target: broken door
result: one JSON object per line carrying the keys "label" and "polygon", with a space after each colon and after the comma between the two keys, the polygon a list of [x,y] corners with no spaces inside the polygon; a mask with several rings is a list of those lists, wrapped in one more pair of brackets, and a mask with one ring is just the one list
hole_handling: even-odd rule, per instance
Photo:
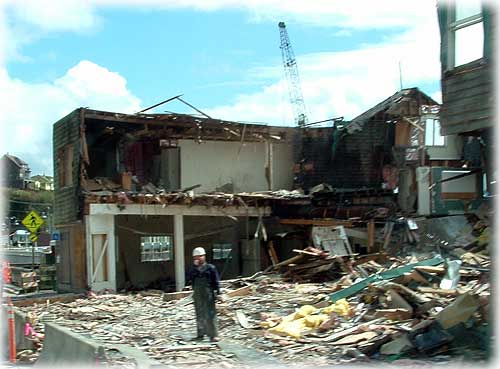
{"label": "broken door", "polygon": [[91,215],[86,217],[87,231],[87,273],[88,284],[93,291],[98,291],[106,289],[116,290],[116,269],[114,223],[114,215]]}

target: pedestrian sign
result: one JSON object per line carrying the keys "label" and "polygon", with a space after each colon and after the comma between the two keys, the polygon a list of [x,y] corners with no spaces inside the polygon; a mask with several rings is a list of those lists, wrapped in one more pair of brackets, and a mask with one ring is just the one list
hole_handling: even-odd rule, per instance
{"label": "pedestrian sign", "polygon": [[38,238],[38,235],[35,233],[31,233],[29,237],[32,242],[36,242]]}
{"label": "pedestrian sign", "polygon": [[36,232],[41,226],[44,222],[43,220],[37,212],[33,211],[32,211],[22,220],[22,224],[32,233],[36,233]]}

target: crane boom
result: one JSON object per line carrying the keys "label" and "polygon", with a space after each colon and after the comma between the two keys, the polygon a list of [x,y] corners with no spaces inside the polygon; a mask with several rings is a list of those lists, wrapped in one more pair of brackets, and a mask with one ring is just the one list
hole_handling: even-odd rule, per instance
{"label": "crane boom", "polygon": [[303,127],[308,121],[306,113],[306,109],[302,93],[299,75],[298,72],[297,64],[288,34],[284,22],[279,22],[280,40],[280,46],[285,73],[287,80],[288,87],[291,105],[292,105],[294,113],[296,126]]}

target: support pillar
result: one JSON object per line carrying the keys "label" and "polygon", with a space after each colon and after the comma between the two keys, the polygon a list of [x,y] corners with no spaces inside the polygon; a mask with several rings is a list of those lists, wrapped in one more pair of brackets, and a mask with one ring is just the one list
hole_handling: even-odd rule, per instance
{"label": "support pillar", "polygon": [[184,248],[184,234],[183,219],[183,215],[174,215],[174,250],[175,270],[176,290],[181,291],[185,286],[185,271]]}

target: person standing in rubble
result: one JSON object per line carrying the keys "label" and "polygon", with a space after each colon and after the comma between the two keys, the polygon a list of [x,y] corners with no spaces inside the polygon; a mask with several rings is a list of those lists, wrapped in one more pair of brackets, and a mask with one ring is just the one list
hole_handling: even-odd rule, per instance
{"label": "person standing in rubble", "polygon": [[195,308],[197,327],[197,335],[193,340],[202,340],[206,334],[212,342],[218,341],[218,336],[215,301],[220,295],[219,274],[215,266],[206,262],[206,253],[203,247],[196,247],[193,251],[193,264],[188,271],[186,278],[186,284],[189,285],[191,284],[193,289],[193,297]]}

